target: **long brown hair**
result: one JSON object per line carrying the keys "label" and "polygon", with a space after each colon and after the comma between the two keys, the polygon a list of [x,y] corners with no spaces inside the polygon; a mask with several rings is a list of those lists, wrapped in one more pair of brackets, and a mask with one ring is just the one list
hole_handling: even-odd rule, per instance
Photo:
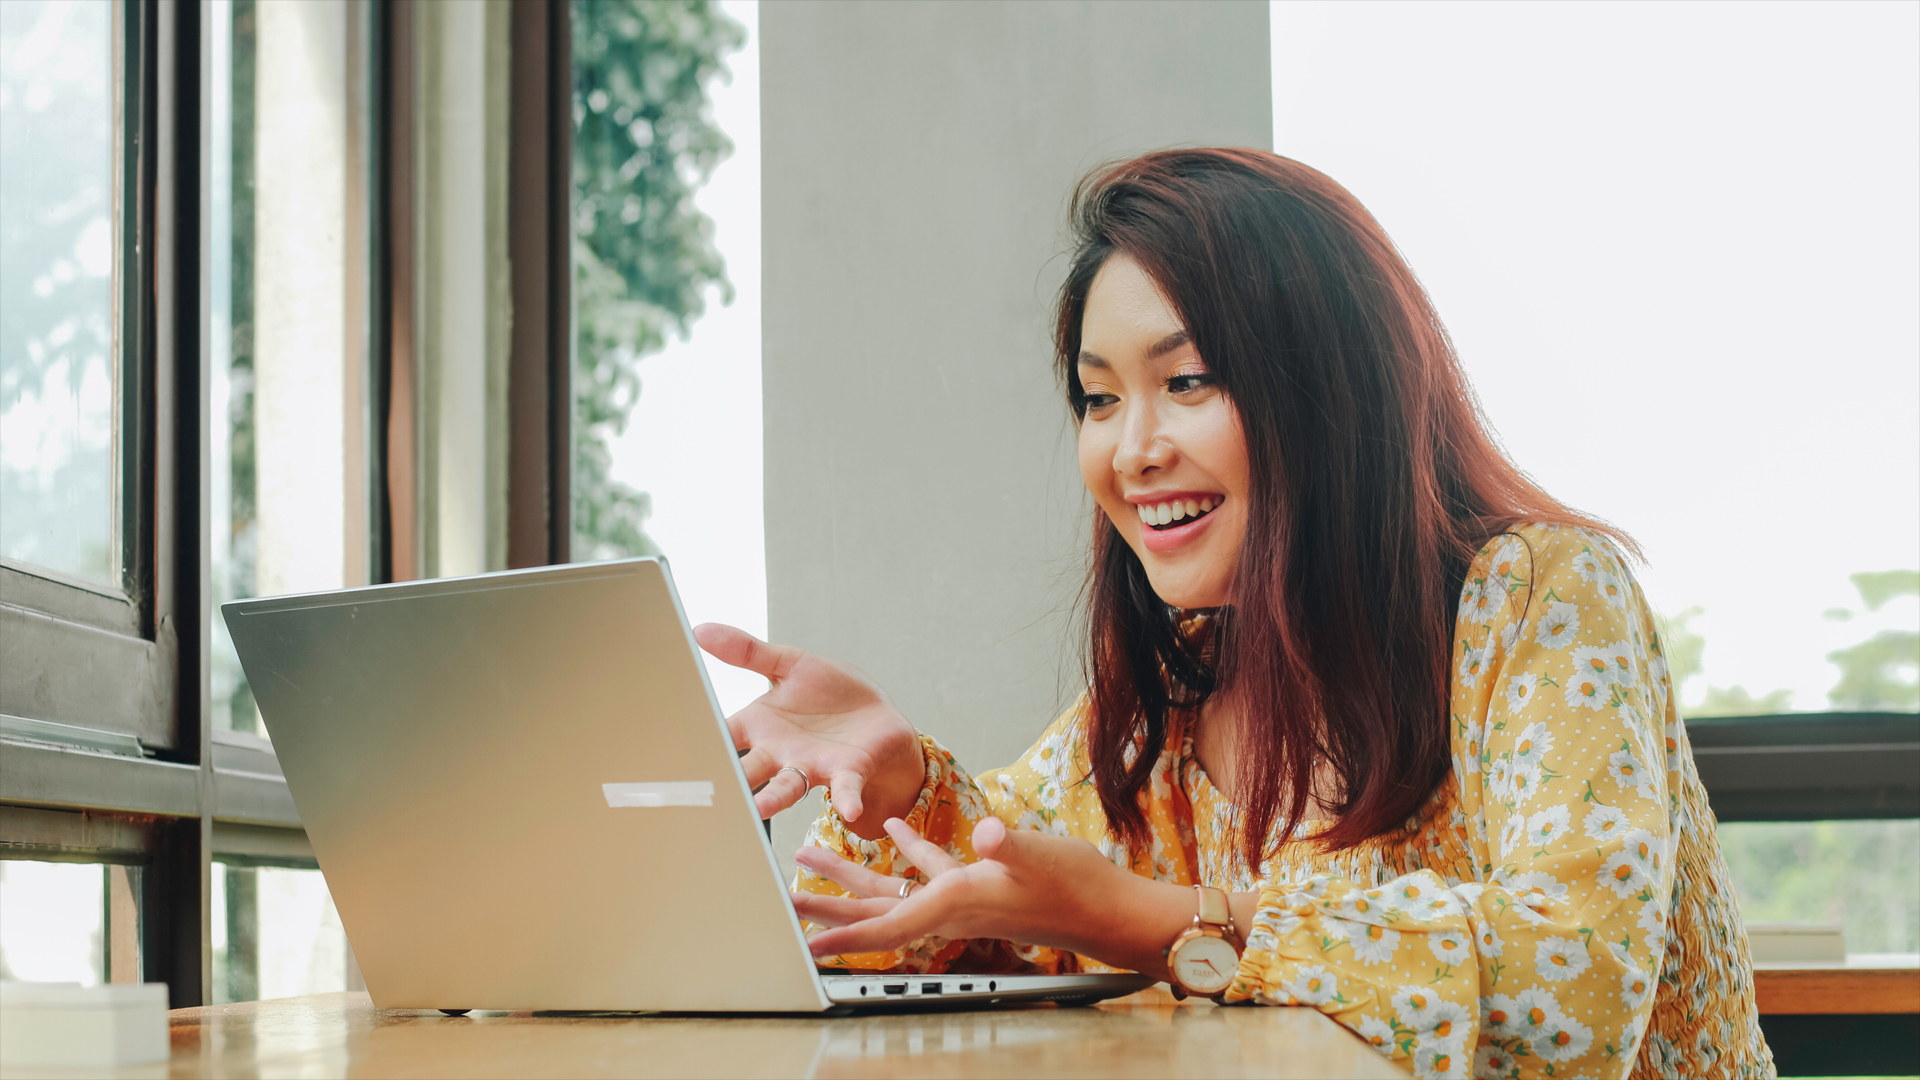
{"label": "long brown hair", "polygon": [[[1320,172],[1273,153],[1241,149],[1161,151],[1095,171],[1079,184],[1071,208],[1074,253],[1058,305],[1056,360],[1078,423],[1085,415],[1076,368],[1086,298],[1099,268],[1116,252],[1132,257],[1159,284],[1240,416],[1251,473],[1247,532],[1214,650],[1186,649],[1135,553],[1098,510],[1088,593],[1091,775],[1113,833],[1139,845],[1148,833],[1138,796],[1166,744],[1170,710],[1197,707],[1217,691],[1233,702],[1240,719],[1235,789],[1248,864],[1257,868],[1305,820],[1310,798],[1337,819],[1317,839],[1330,851],[1403,827],[1449,771],[1449,702],[1453,616],[1468,564],[1486,540],[1523,521],[1577,525],[1632,542],[1551,498],[1515,467],[1496,445],[1429,298],[1377,222],[1346,190]],[[1326,763],[1333,791],[1314,793],[1315,762]]]}

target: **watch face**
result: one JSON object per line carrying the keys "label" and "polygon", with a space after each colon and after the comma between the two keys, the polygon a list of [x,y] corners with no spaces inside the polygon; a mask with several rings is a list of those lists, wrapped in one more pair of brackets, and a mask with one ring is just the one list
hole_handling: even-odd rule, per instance
{"label": "watch face", "polygon": [[1227,988],[1236,972],[1239,960],[1233,945],[1222,937],[1198,936],[1181,943],[1171,958],[1172,972],[1188,991],[1204,995],[1216,994]]}

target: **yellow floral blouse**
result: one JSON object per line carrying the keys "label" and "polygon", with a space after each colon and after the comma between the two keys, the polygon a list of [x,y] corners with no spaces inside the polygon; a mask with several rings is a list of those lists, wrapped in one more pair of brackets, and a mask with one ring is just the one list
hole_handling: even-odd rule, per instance
{"label": "yellow floral blouse", "polygon": [[[1610,544],[1581,530],[1530,525],[1493,539],[1472,563],[1460,601],[1452,698],[1452,773],[1404,829],[1332,855],[1316,848],[1310,827],[1255,873],[1243,863],[1229,805],[1195,761],[1189,726],[1177,723],[1142,799],[1153,832],[1150,847],[1133,851],[1110,837],[1086,767],[1084,699],[1061,716],[1017,764],[972,779],[934,740],[923,737],[928,780],[908,823],[963,861],[972,861],[971,828],[989,813],[1016,827],[1087,839],[1121,867],[1158,880],[1259,892],[1258,910],[1230,1000],[1319,1008],[1419,1076],[1773,1076],[1773,1063],[1758,1027],[1747,942],[1647,603]],[[842,956],[828,963],[853,968],[926,970],[965,967],[1107,970],[1091,959],[1013,943],[927,939],[892,953]],[[892,876],[920,876],[887,841],[862,841],[830,810],[815,823],[808,841]],[[839,887],[803,869],[794,887],[822,894]]]}

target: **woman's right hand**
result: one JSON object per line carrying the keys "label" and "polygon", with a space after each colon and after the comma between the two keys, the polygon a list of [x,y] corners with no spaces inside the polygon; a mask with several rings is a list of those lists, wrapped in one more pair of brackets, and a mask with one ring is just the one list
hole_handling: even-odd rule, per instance
{"label": "woman's right hand", "polygon": [[807,786],[789,766],[799,767],[815,784],[828,784],[831,803],[856,834],[871,841],[886,836],[884,821],[909,815],[925,782],[925,765],[917,732],[880,688],[856,670],[790,647],[771,645],[727,624],[706,623],[693,629],[699,645],[720,661],[756,672],[770,680],[771,689],[727,720],[736,749],[748,751],[741,762],[750,787],[763,787],[754,799],[763,818],[794,805],[806,794]]}

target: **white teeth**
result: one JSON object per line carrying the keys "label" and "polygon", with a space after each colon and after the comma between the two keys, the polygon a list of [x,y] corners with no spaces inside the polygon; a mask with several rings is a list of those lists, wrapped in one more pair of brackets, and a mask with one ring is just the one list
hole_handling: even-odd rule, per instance
{"label": "white teeth", "polygon": [[1164,525],[1168,524],[1173,520],[1173,516],[1170,504],[1163,503],[1155,507],[1156,519],[1157,524]]}
{"label": "white teeth", "polygon": [[1140,519],[1143,523],[1152,524],[1154,521],[1154,516],[1150,508],[1144,505],[1137,505],[1136,508]]}
{"label": "white teeth", "polygon": [[1201,512],[1198,502],[1193,499],[1187,499],[1184,504],[1184,508],[1187,515],[1197,517]]}
{"label": "white teeth", "polygon": [[1210,512],[1214,507],[1214,501],[1210,498],[1202,498],[1199,502],[1199,508],[1202,513]]}
{"label": "white teeth", "polygon": [[1171,511],[1173,520],[1177,521],[1181,520],[1187,516],[1187,512],[1184,504],[1181,500],[1176,500],[1170,504],[1172,509]]}

